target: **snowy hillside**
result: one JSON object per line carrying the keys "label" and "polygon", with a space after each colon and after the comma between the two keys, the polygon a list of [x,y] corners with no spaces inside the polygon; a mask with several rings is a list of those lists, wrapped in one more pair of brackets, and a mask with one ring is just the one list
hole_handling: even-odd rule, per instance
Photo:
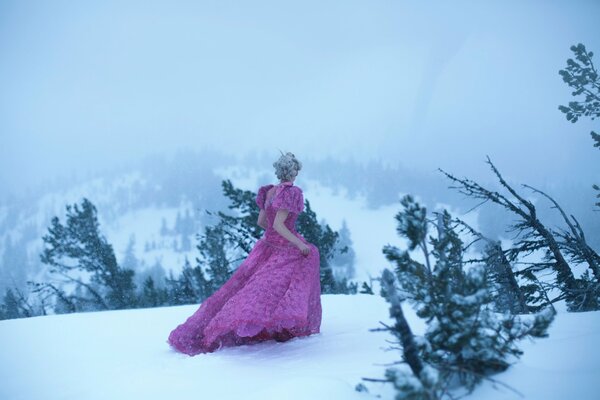
{"label": "snowy hillside", "polygon": [[[159,399],[328,399],[373,399],[379,394],[381,399],[393,399],[391,385],[365,382],[371,393],[361,393],[353,390],[363,377],[382,378],[386,363],[400,360],[398,350],[384,351],[392,338],[387,332],[368,332],[372,328],[380,327],[379,321],[389,323],[387,302],[377,295],[322,295],[323,319],[321,333],[280,343],[271,341],[249,346],[222,349],[216,352],[191,357],[173,351],[166,342],[169,332],[197,309],[197,305],[145,309],[44,316],[24,319],[0,321],[0,399],[22,400]],[[596,399],[600,386],[597,379],[600,374],[600,312],[559,314],[551,328],[549,338],[520,344],[526,355],[506,372],[495,377],[499,381],[512,387],[515,391],[487,382],[477,389],[470,399]],[[425,327],[408,311],[411,324],[420,332]]]}
{"label": "snowy hillside", "polygon": [[[228,179],[238,188],[255,192],[259,186],[276,180],[270,169],[253,169],[237,165],[203,171],[203,180],[211,182],[193,187],[188,194],[171,192],[141,172],[132,171],[88,181],[61,191],[46,194],[29,207],[19,210],[18,215],[12,217],[12,222],[0,230],[0,293],[12,283],[21,284],[24,290],[26,280],[48,282],[53,278],[39,258],[44,246],[42,238],[47,232],[52,217],[56,216],[65,222],[65,206],[80,203],[84,196],[91,200],[97,208],[100,230],[113,247],[119,264],[136,272],[136,282],[140,287],[147,274],[151,275],[160,286],[171,270],[176,277],[181,271],[187,258],[193,265],[198,254],[196,234],[203,232],[205,222],[202,218],[205,209],[214,211],[220,208],[227,211],[228,199],[222,194],[221,181]],[[381,270],[389,264],[380,250],[388,243],[400,245],[404,241],[397,237],[394,216],[400,209],[399,202],[375,208],[369,207],[364,196],[349,197],[346,189],[333,189],[315,179],[303,176],[298,182],[311,206],[321,221],[325,221],[333,230],[339,230],[345,221],[349,230],[355,254],[355,275],[353,280],[360,284],[380,275]],[[477,228],[477,212],[462,217]],[[168,202],[159,201],[165,191],[174,197]],[[404,193],[397,192],[398,201]]]}

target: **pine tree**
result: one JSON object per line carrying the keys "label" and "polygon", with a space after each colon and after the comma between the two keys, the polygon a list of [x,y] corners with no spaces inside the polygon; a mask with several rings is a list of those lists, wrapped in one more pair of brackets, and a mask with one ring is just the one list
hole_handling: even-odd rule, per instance
{"label": "pine tree", "polygon": [[3,302],[0,306],[0,320],[21,318],[23,315],[21,311],[21,303],[18,297],[14,294],[13,289],[7,289],[3,298]]}
{"label": "pine tree", "polygon": [[337,242],[339,238],[339,233],[332,230],[329,225],[319,223],[315,212],[312,208],[309,201],[305,199],[305,211],[299,215],[297,221],[297,230],[308,242],[313,243],[319,248],[320,258],[320,276],[322,293],[327,294],[356,294],[358,289],[358,284],[354,283],[349,283],[348,279],[343,278],[338,281],[334,277],[331,265],[331,260],[334,256]]}
{"label": "pine tree", "polygon": [[176,219],[174,229],[173,229],[175,234],[180,234],[182,231],[182,221],[180,211],[178,211],[176,217]]}
{"label": "pine tree", "polygon": [[[78,204],[66,206],[67,214],[66,225],[61,224],[57,216],[53,218],[47,234],[43,237],[45,247],[41,255],[41,261],[50,266],[50,272],[55,276],[62,279],[62,283],[68,283],[86,289],[87,298],[79,298],[77,302],[70,302],[74,304],[84,302],[92,304],[94,309],[121,309],[135,306],[135,287],[133,283],[134,270],[124,269],[119,267],[112,247],[100,233],[96,208],[88,199],[84,198],[80,208]],[[76,271],[85,271],[91,273],[91,280],[87,282],[80,278]],[[50,287],[46,283],[40,286],[56,293],[58,289]]]}
{"label": "pine tree", "polygon": [[[555,280],[550,287],[560,290],[560,295],[550,301],[566,300],[568,306],[571,311],[583,311],[594,310],[598,308],[600,293],[600,272],[598,266],[599,256],[586,243],[578,222],[572,215],[570,220],[559,206],[557,202],[543,192],[528,185],[522,185],[535,193],[540,194],[550,200],[555,208],[559,209],[569,229],[557,231],[546,226],[538,217],[538,211],[534,203],[517,192],[503,177],[488,157],[487,162],[500,183],[502,189],[506,191],[507,195],[484,187],[468,178],[460,179],[440,169],[456,186],[452,186],[462,193],[475,199],[482,200],[482,204],[488,201],[499,205],[515,215],[519,219],[511,226],[511,231],[515,231],[517,240],[512,248],[505,252],[509,261],[513,262],[523,255],[527,255],[537,251],[544,252],[543,262],[532,263],[517,273],[528,278],[533,282],[537,281],[533,273],[550,269],[555,275]],[[580,258],[586,261],[591,272],[596,275],[596,284],[592,285],[581,279],[576,278],[569,264],[569,260],[574,261]],[[546,289],[540,290],[545,293]]]}
{"label": "pine tree", "polygon": [[163,217],[161,221],[161,225],[160,234],[162,236],[167,236],[169,233],[169,228],[168,230],[166,219]]}
{"label": "pine tree", "polygon": [[176,279],[171,270],[168,278],[165,278],[167,297],[166,303],[174,305],[185,304],[192,304],[201,302],[205,299],[212,293],[212,289],[210,283],[206,278],[200,266],[192,267],[186,256],[182,272]]}
{"label": "pine tree", "polygon": [[189,294],[190,298],[195,299],[191,302],[196,302],[201,301],[208,297],[210,292],[212,293],[209,281],[205,277],[204,273],[200,267],[196,267],[192,268],[187,258],[181,275],[184,277],[183,281],[188,283],[187,284],[186,290],[189,290]]}
{"label": "pine tree", "polygon": [[373,289],[371,285],[367,284],[367,282],[363,281],[360,292],[362,294],[369,294],[373,295],[374,294]]}
{"label": "pine tree", "polygon": [[[573,96],[584,96],[583,101],[571,101],[567,106],[559,105],[559,110],[564,113],[567,119],[573,123],[577,122],[580,117],[590,117],[591,121],[600,116],[600,76],[592,61],[593,56],[593,52],[588,52],[583,44],[579,43],[580,44],[571,46],[571,50],[575,55],[576,60],[568,59],[566,68],[559,71],[565,83],[575,90],[572,93]],[[594,147],[600,148],[600,134],[591,130],[591,136],[594,142]],[[600,199],[600,186],[594,183],[593,188],[599,192],[595,197]],[[596,202],[596,206],[600,207],[600,202]]]}
{"label": "pine tree", "polygon": [[[497,311],[502,312],[508,311],[513,314],[520,314],[538,310],[548,303],[544,296],[534,296],[539,293],[537,285],[520,284],[511,264],[502,248],[500,241],[491,239],[478,232],[465,222],[457,218],[455,218],[456,223],[462,226],[468,233],[476,238],[471,244],[481,241],[485,242],[482,259],[468,260],[470,262],[481,262],[485,267],[485,271],[492,283],[492,292]],[[541,304],[539,307],[534,305],[537,303]]]}
{"label": "pine tree", "polygon": [[172,271],[170,271],[169,275],[166,279],[166,284],[168,296],[168,304],[170,305],[191,304],[202,300],[196,300],[191,286],[190,282],[185,280],[181,277],[177,278],[174,277]]}
{"label": "pine tree", "polygon": [[0,293],[4,293],[4,291],[10,287],[22,287],[25,285],[27,278],[28,260],[27,253],[27,244],[23,237],[14,243],[13,242],[10,235],[6,235],[2,255],[0,259]]}
{"label": "pine tree", "polygon": [[181,246],[181,247],[180,251],[185,252],[187,252],[191,250],[191,241],[188,235],[182,235]]}
{"label": "pine tree", "polygon": [[208,290],[210,295],[220,288],[231,276],[233,272],[232,261],[227,254],[227,244],[225,235],[225,231],[222,224],[211,227],[206,227],[204,235],[201,238],[197,247],[200,253],[200,257],[196,259],[198,264],[208,275],[209,281]]}
{"label": "pine tree", "polygon": [[145,307],[156,307],[162,305],[165,300],[160,290],[156,288],[152,276],[147,276],[143,284],[142,295],[140,301],[140,306]]}
{"label": "pine tree", "polygon": [[[573,89],[572,95],[577,96],[584,95],[583,101],[571,101],[567,106],[559,105],[559,110],[564,113],[567,119],[573,123],[577,122],[580,117],[589,117],[593,120],[600,116],[600,76],[592,61],[593,52],[588,52],[583,44],[579,43],[578,45],[573,45],[570,49],[575,55],[575,60],[571,59],[567,59],[567,67],[559,71],[563,81]],[[591,136],[595,143],[594,146],[600,148],[600,135],[592,131]]]}
{"label": "pine tree", "polygon": [[135,235],[133,234],[129,237],[129,241],[123,258],[122,267],[125,269],[136,271],[138,267],[138,261],[135,255]]}
{"label": "pine tree", "polygon": [[336,251],[332,260],[332,264],[336,266],[342,266],[345,270],[344,277],[349,278],[353,278],[355,274],[355,253],[353,247],[350,230],[349,231],[345,218],[342,222],[342,226],[339,232],[339,237],[336,243]]}
{"label": "pine tree", "polygon": [[[387,269],[382,276],[382,295],[391,305],[390,313],[397,323],[386,329],[399,338],[403,349],[405,362],[410,366],[412,377],[394,368],[386,371],[386,381],[395,385],[400,398],[437,399],[450,395],[447,391],[451,382],[458,381],[470,392],[480,381],[491,374],[505,370],[522,352],[516,345],[517,340],[527,337],[544,337],[554,315],[553,310],[547,309],[533,316],[502,315],[494,312],[489,282],[483,265],[477,264],[468,267],[463,260],[465,247],[456,230],[457,224],[446,210],[435,214],[437,218],[430,220],[425,209],[408,194],[401,201],[403,208],[396,216],[398,234],[408,240],[408,250],[402,250],[390,245],[384,246],[383,251],[387,259],[395,264],[395,278]],[[428,327],[423,338],[414,336],[403,315],[400,303],[404,298],[415,307],[418,316],[426,321]],[[410,255],[415,249],[422,253],[423,262],[419,262]],[[434,227],[437,235],[429,235],[430,226]],[[397,278],[399,288],[394,283]]]}

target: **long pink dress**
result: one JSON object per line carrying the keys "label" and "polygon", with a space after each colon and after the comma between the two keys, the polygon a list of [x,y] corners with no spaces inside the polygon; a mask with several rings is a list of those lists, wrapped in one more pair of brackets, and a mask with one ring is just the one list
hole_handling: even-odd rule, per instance
{"label": "long pink dress", "polygon": [[[303,191],[291,182],[284,182],[277,185],[260,186],[255,203],[266,212],[267,226],[262,238],[257,241],[245,260],[238,267],[226,283],[202,303],[195,313],[171,332],[167,341],[175,350],[190,355],[212,352],[221,348],[270,340],[285,341],[292,338],[319,333],[322,318],[319,249],[307,241],[294,229],[297,218],[304,208]],[[306,256],[295,246],[273,228],[273,222],[278,209],[287,209],[289,213],[284,223],[288,229],[310,247],[310,253]]]}

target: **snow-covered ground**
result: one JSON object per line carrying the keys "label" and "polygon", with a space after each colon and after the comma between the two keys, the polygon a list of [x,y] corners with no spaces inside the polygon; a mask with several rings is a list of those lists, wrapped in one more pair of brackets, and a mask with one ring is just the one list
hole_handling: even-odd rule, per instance
{"label": "snow-covered ground", "polygon": [[[320,334],[281,343],[272,341],[221,350],[192,357],[173,351],[166,342],[169,332],[197,309],[197,305],[43,316],[25,319],[0,321],[0,399],[22,400],[153,399],[325,399],[329,400],[344,399],[393,399],[394,393],[390,385],[361,381],[361,377],[382,378],[386,363],[400,360],[398,350],[384,351],[393,339],[388,332],[370,332],[368,329],[380,327],[379,321],[389,323],[387,303],[379,295],[322,295],[323,319]],[[494,378],[522,393],[523,397],[501,386],[486,382],[468,398],[475,399],[597,399],[600,392],[600,312],[571,314],[560,313],[551,328],[549,338],[522,343],[525,354],[517,364]],[[409,309],[404,307],[415,332],[422,332],[424,326]],[[354,387],[361,382],[365,383],[371,393],[355,392]]]}

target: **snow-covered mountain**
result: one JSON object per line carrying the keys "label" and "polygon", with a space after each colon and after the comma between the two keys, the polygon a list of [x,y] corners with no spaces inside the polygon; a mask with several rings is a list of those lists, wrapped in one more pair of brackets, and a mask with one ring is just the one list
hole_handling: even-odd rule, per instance
{"label": "snow-covered mountain", "polygon": [[[230,399],[265,400],[270,399],[309,400],[394,399],[392,385],[362,381],[362,377],[382,379],[386,365],[401,359],[399,350],[386,350],[395,339],[388,333],[368,331],[389,322],[388,305],[380,295],[353,295],[322,295],[323,319],[320,334],[279,343],[274,341],[225,349],[192,357],[173,351],[166,342],[169,332],[195,311],[198,305],[43,316],[24,319],[0,321],[0,398],[14,400],[99,400]],[[600,368],[600,312],[566,313],[560,312],[549,331],[549,338],[520,343],[525,355],[507,371],[493,377],[498,383],[485,382],[468,398],[475,400],[531,399],[535,400],[598,399]],[[425,326],[406,305],[405,312],[416,333],[422,333]],[[370,392],[356,392],[355,385],[364,383]]]}

